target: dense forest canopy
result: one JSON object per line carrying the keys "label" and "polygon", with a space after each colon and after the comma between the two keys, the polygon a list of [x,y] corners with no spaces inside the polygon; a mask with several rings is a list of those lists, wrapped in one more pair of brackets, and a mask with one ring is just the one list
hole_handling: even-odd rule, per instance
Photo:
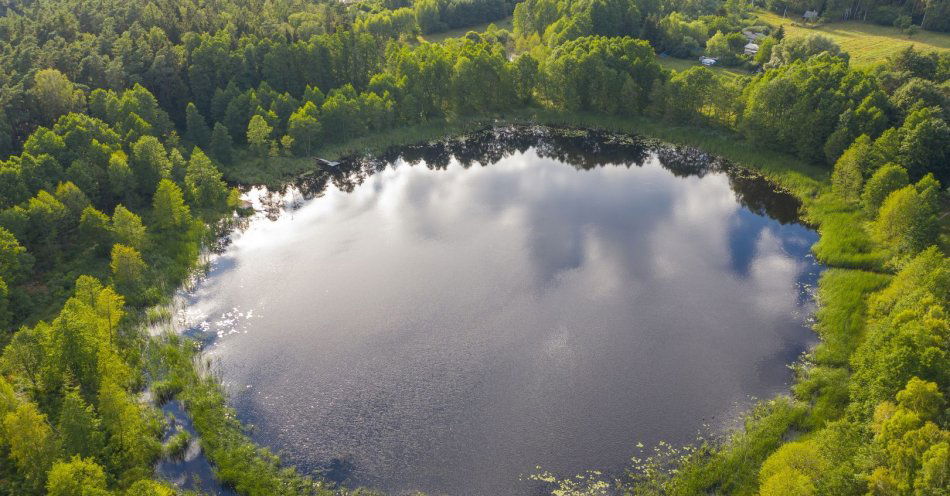
{"label": "dense forest canopy", "polygon": [[[760,25],[744,0],[367,0],[353,3],[301,0],[150,1],[8,0],[0,4],[0,316],[4,329],[0,384],[0,494],[173,494],[173,488],[153,479],[152,464],[162,453],[162,419],[137,397],[148,382],[160,400],[177,395],[189,406],[220,479],[244,494],[311,494],[327,490],[250,444],[217,395],[216,385],[197,376],[186,343],[157,343],[140,329],[148,307],[160,303],[195,268],[201,247],[239,204],[239,194],[222,180],[230,166],[281,157],[312,157],[321,147],[397,127],[526,109],[650,119],[731,133],[747,146],[778,150],[826,168],[833,184],[804,198],[823,236],[813,251],[832,268],[822,279],[817,330],[824,340],[799,370],[793,397],[760,405],[734,439],[722,446],[704,445],[683,459],[650,459],[620,484],[629,494],[944,494],[950,478],[950,432],[948,428],[950,264],[938,245],[950,166],[950,54],[906,50],[872,68],[854,69],[838,45],[823,37],[783,38],[781,29]],[[950,1],[769,1],[761,6],[780,12],[818,11],[825,20],[859,19],[888,24],[901,15],[928,30],[950,30]],[[680,56],[710,53],[724,62],[762,70],[755,75],[731,78],[699,66],[675,73],[661,67],[658,54]],[[419,42],[418,36],[512,17],[513,31],[491,27],[440,43]],[[758,54],[742,53],[749,33],[760,34]],[[561,481],[565,495],[584,490]]]}

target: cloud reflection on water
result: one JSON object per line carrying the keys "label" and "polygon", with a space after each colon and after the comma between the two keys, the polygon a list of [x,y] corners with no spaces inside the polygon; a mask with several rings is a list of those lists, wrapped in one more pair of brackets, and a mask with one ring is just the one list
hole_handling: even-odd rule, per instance
{"label": "cloud reflection on water", "polygon": [[801,324],[808,308],[800,296],[800,284],[814,279],[817,269],[806,254],[816,235],[798,224],[783,224],[751,212],[737,201],[733,177],[721,172],[677,178],[652,155],[644,155],[639,166],[578,169],[528,150],[509,154],[493,165],[464,167],[454,160],[441,170],[403,163],[364,177],[348,194],[330,186],[321,197],[273,220],[255,220],[223,253],[220,267],[195,291],[188,309],[196,315],[216,316],[232,309],[255,315],[242,332],[219,339],[212,348],[242,419],[256,425],[255,437],[304,469],[316,469],[335,457],[351,462],[353,481],[398,491],[416,489],[454,494],[521,494],[518,475],[538,465],[571,474],[588,468],[621,469],[639,442],[689,441],[704,419],[720,416],[749,395],[765,396],[781,390],[789,377],[786,367],[812,337]]}

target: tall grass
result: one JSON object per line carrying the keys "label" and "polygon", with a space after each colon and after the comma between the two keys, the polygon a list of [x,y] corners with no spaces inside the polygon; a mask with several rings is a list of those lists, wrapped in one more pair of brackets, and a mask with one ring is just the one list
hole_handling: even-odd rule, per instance
{"label": "tall grass", "polygon": [[814,328],[822,340],[814,352],[815,361],[825,365],[846,366],[851,355],[857,347],[863,337],[865,323],[866,299],[869,294],[882,288],[888,283],[891,277],[883,274],[856,270],[834,268],[824,272],[820,278],[817,297],[819,304],[816,314],[817,322]]}
{"label": "tall grass", "polygon": [[887,257],[886,252],[871,239],[865,227],[866,219],[862,210],[831,193],[827,193],[807,205],[807,217],[819,226],[820,239],[812,248],[819,261],[831,266],[880,271]]}
{"label": "tall grass", "polygon": [[634,480],[630,493],[639,495],[690,496],[705,494],[727,494],[737,496],[752,496],[758,493],[758,470],[763,461],[786,440],[787,435],[802,425],[807,413],[805,406],[786,397],[779,397],[772,400],[758,403],[745,417],[742,428],[735,430],[724,443],[707,443],[681,460],[674,461],[675,471],[665,476],[656,472],[647,480]]}
{"label": "tall grass", "polygon": [[159,378],[165,392],[171,391],[183,402],[200,437],[204,452],[212,464],[217,478],[224,484],[247,496],[328,496],[335,494],[320,482],[298,474],[293,467],[283,467],[277,457],[269,451],[256,445],[246,434],[233,409],[228,406],[226,394],[219,381],[209,371],[209,363],[201,361],[194,343],[170,332],[162,337],[153,338],[151,344],[151,373]]}

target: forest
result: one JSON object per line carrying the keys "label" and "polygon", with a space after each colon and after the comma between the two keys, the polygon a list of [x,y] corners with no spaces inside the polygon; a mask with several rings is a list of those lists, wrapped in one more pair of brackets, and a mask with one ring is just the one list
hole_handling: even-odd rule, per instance
{"label": "forest", "polygon": [[[787,155],[820,175],[787,170],[766,174],[803,199],[805,216],[822,235],[812,251],[829,268],[820,280],[816,329],[822,343],[797,368],[791,395],[760,402],[730,438],[639,459],[620,480],[550,479],[554,494],[945,495],[950,484],[950,321],[946,315],[950,286],[946,214],[950,159],[950,52],[926,53],[909,48],[873,67],[853,68],[845,51],[824,37],[784,38],[781,30],[758,24],[753,8],[797,14],[816,8],[826,19],[853,19],[890,25],[901,15],[923,30],[950,32],[950,2],[768,0],[758,5],[742,0],[365,0],[354,2],[299,0],[31,0],[0,1],[0,256],[0,495],[172,495],[177,489],[155,478],[152,465],[171,448],[162,445],[163,420],[155,405],[174,396],[186,403],[221,482],[244,495],[349,493],[298,473],[252,442],[230,412],[222,388],[206,373],[187,339],[151,336],[146,329],[155,311],[200,265],[200,253],[242,206],[230,171],[271,160],[308,160],[326,147],[393,130],[480,116],[502,121],[513,114],[609,122],[641,119],[728,136],[737,146]],[[704,52],[757,72],[734,79],[703,67],[671,72],[660,64],[661,56],[692,57]],[[418,36],[511,17],[512,31],[491,27],[440,43],[419,42]],[[766,34],[753,57],[743,54],[748,30]]]}

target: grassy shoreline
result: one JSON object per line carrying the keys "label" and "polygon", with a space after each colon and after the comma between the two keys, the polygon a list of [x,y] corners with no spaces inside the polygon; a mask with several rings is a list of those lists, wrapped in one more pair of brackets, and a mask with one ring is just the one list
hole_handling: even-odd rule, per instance
{"label": "grassy shoreline", "polygon": [[[830,169],[816,166],[790,155],[756,147],[746,142],[735,132],[707,127],[678,125],[646,117],[619,117],[582,113],[571,113],[531,108],[501,114],[434,121],[424,124],[398,128],[342,142],[318,146],[313,156],[334,160],[352,154],[378,154],[390,147],[408,145],[472,131],[491,125],[529,124],[571,126],[629,133],[678,145],[694,146],[759,172],[790,190],[804,200],[812,199],[829,188]],[[256,157],[244,150],[237,155],[233,165],[223,166],[221,170],[228,181],[242,185],[263,185],[271,187],[280,187],[301,174],[316,169],[313,157]]]}

